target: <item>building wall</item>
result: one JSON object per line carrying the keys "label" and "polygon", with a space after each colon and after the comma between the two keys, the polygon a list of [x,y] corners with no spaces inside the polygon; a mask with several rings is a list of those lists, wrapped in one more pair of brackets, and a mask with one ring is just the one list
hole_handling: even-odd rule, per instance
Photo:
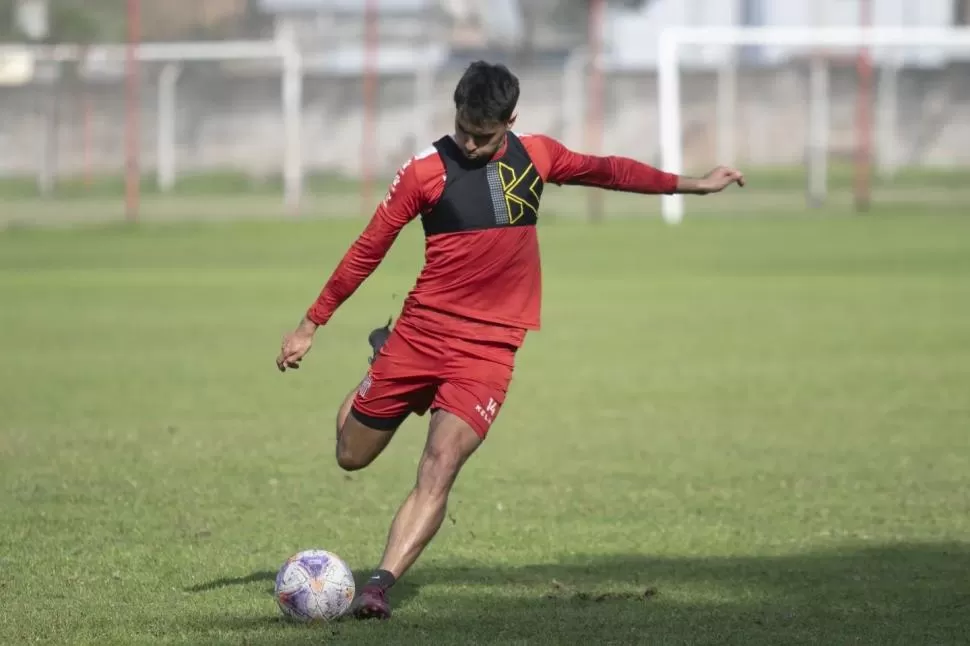
{"label": "building wall", "polygon": [[[860,0],[654,0],[637,11],[614,11],[607,29],[607,39],[611,44],[616,60],[622,64],[655,65],[657,57],[656,43],[662,30],[668,26],[762,26],[797,27],[820,26],[856,26],[860,24]],[[954,23],[954,0],[871,0],[873,25],[881,26],[947,27]],[[970,60],[970,51],[950,52],[929,45],[915,48],[887,48],[874,50],[876,62],[896,57],[905,64],[932,66],[941,64],[948,60]],[[804,52],[798,48],[784,47],[763,48],[748,47],[743,54],[749,62],[778,63]],[[684,55],[685,64],[716,65],[731,51],[727,48],[712,46],[690,48]]]}

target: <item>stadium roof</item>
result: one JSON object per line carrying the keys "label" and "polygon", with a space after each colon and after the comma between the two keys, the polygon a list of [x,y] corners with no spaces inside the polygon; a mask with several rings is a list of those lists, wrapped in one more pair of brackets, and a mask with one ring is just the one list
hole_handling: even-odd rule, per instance
{"label": "stadium roof", "polygon": [[[302,12],[335,11],[350,13],[363,13],[365,6],[365,0],[259,0],[260,7],[263,11],[271,13]],[[384,12],[405,13],[422,11],[435,4],[435,0],[380,0],[380,10]]]}

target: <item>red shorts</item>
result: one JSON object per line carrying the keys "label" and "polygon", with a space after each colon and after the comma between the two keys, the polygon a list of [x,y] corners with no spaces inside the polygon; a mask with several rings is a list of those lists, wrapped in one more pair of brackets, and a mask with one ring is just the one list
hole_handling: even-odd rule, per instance
{"label": "red shorts", "polygon": [[430,331],[413,318],[405,315],[396,322],[389,338],[381,349],[355,394],[352,410],[358,420],[371,428],[393,431],[412,413],[422,415],[429,410],[445,410],[468,422],[480,437],[484,439],[503,404],[512,376],[517,345],[455,337]]}

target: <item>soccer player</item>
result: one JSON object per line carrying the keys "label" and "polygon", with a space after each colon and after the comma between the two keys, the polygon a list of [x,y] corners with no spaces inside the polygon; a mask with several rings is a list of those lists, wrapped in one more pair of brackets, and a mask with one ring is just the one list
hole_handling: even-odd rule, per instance
{"label": "soccer player", "polygon": [[340,406],[336,424],[336,461],[346,471],[362,469],[376,459],[408,416],[431,412],[429,430],[415,485],[393,519],[382,560],[351,606],[354,617],[390,618],[386,592],[413,564],[441,527],[450,491],[463,464],[482,443],[502,408],[512,376],[516,352],[530,330],[539,330],[541,290],[539,249],[536,226],[545,183],[576,185],[647,194],[716,193],[735,183],[745,185],[741,172],[720,166],[701,179],[673,175],[628,158],[577,154],[550,137],[512,132],[520,92],[518,80],[506,67],[477,61],[469,66],[453,92],[456,110],[454,134],[444,136],[403,165],[368,225],[347,252],[294,332],[285,335],[277,361],[279,371],[297,368],[310,349],[315,334],[378,266],[404,226],[420,215],[426,238],[426,262],[394,325],[374,330],[368,339],[374,351],[367,374]]}

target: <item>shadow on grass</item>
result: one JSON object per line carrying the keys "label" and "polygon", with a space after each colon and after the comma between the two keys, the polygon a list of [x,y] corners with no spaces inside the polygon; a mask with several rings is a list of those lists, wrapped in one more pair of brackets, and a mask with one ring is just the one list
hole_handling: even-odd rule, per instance
{"label": "shadow on grass", "polygon": [[[380,624],[344,621],[315,629],[295,629],[276,618],[242,618],[201,630],[259,631],[252,643],[269,644],[317,643],[325,634],[329,643],[486,644],[532,643],[571,644],[725,644],[970,644],[970,545],[952,544],[907,544],[773,557],[702,558],[654,558],[638,555],[573,557],[558,563],[515,567],[419,565],[391,594],[396,617]],[[271,592],[274,572],[258,572],[236,579],[224,579],[197,587],[201,590],[265,580]]]}
{"label": "shadow on grass", "polygon": [[[227,577],[184,588],[184,591],[194,593],[207,592],[227,587],[244,586],[261,582],[263,592],[268,595],[273,595],[274,591],[275,579],[277,571],[263,570],[237,577]],[[394,586],[392,601],[397,604],[406,604],[417,592],[417,585],[407,580],[403,580]],[[356,586],[360,589],[371,573],[371,570],[358,570],[353,572]],[[270,623],[270,618],[264,618],[263,623]],[[274,617],[273,622],[280,618]]]}

